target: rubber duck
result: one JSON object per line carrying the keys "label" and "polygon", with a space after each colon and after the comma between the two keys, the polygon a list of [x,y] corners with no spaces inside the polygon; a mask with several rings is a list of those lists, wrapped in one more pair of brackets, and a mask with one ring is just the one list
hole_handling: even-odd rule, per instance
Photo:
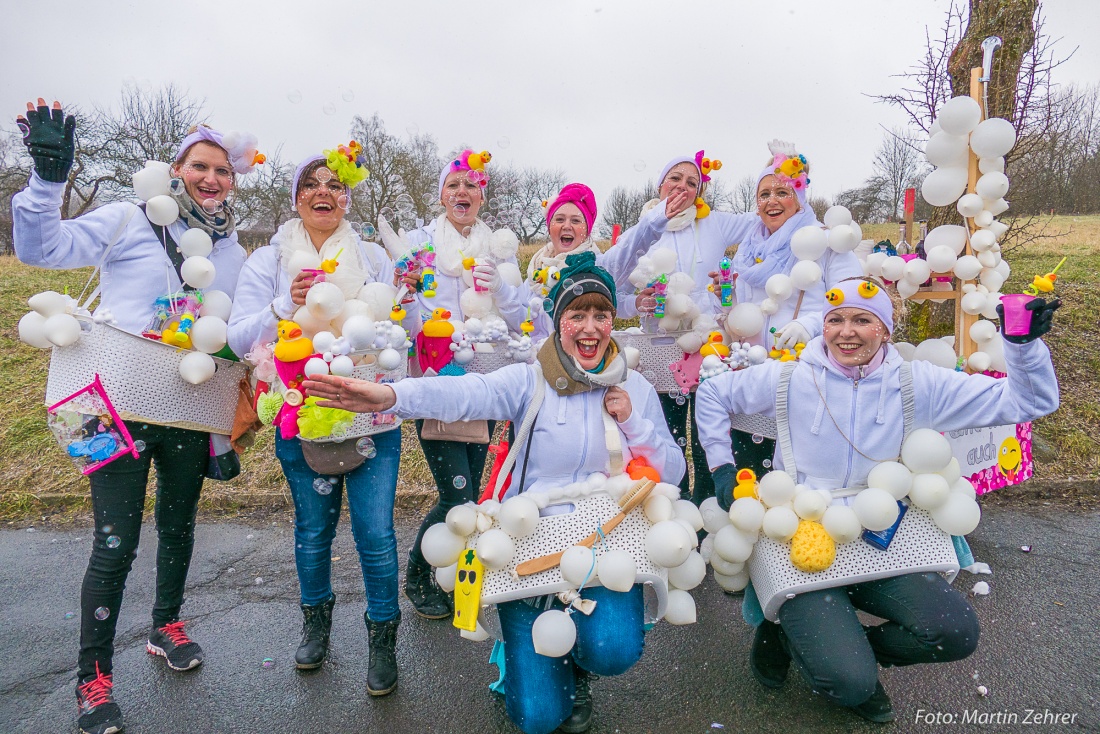
{"label": "rubber duck", "polygon": [[534,326],[533,322],[529,318],[528,320],[523,321],[520,326],[521,330],[524,334],[531,334],[534,330]]}
{"label": "rubber duck", "polygon": [[320,268],[324,273],[333,274],[339,265],[338,259],[344,250],[341,248],[332,258],[326,259],[321,262]]}
{"label": "rubber duck", "polygon": [[630,478],[636,481],[642,479],[650,479],[656,482],[661,482],[660,476],[656,469],[649,465],[646,459],[642,457],[634,457],[626,466],[625,471]]}
{"label": "rubber duck", "polygon": [[425,336],[430,337],[441,337],[450,338],[454,331],[454,325],[449,322],[451,315],[449,310],[442,308],[438,308],[433,311],[430,319],[424,323],[422,330]]}
{"label": "rubber duck", "polygon": [[400,323],[406,318],[407,312],[400,305],[396,304],[391,309],[389,318],[396,323]]}
{"label": "rubber duck", "polygon": [[754,470],[745,468],[738,471],[735,476],[736,482],[734,489],[733,496],[735,500],[747,497],[754,498],[758,498],[756,487],[756,476]]}
{"label": "rubber duck", "polygon": [[303,335],[301,328],[293,321],[283,320],[278,323],[278,340],[273,350],[274,358],[286,363],[295,362],[306,358],[313,354],[313,346],[311,340]]}
{"label": "rubber duck", "polygon": [[699,355],[706,356],[713,355],[722,358],[728,357],[730,353],[729,349],[723,342],[723,335],[718,331],[713,331],[708,336],[707,341],[699,350]]}

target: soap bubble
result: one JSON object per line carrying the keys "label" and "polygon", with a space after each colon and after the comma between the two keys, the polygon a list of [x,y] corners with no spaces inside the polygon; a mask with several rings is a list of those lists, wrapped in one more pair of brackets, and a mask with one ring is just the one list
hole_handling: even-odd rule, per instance
{"label": "soap bubble", "polygon": [[465,477],[460,475],[454,477],[453,482],[453,486],[457,489],[462,489],[467,485],[467,481]]}
{"label": "soap bubble", "polygon": [[263,658],[261,665],[264,668],[272,668],[275,666],[275,662],[273,658]]}
{"label": "soap bubble", "polygon": [[760,444],[764,441],[764,437],[762,434],[754,433],[751,437],[752,442],[756,444]]}
{"label": "soap bubble", "polygon": [[546,312],[549,313],[552,311],[554,305],[554,301],[548,297],[543,300],[543,307]]}
{"label": "soap bubble", "polygon": [[336,107],[334,103],[328,102],[323,106],[323,110],[324,114],[329,115],[334,115],[336,111]]}
{"label": "soap bubble", "polygon": [[683,437],[681,437],[677,439],[677,444],[681,447],[685,447],[687,443],[687,439]]}
{"label": "soap bubble", "polygon": [[334,175],[330,168],[324,167],[320,167],[314,172],[314,176],[319,183],[327,183],[332,179]]}
{"label": "soap bubble", "polygon": [[64,614],[64,619],[70,619],[75,618],[76,614],[72,612],[68,612]]}
{"label": "soap bubble", "polygon": [[565,390],[568,386],[568,382],[567,378],[563,377],[558,377],[555,383],[556,388],[560,390]]}
{"label": "soap bubble", "polygon": [[510,145],[510,140],[507,136],[503,136],[497,139],[497,144],[498,148],[503,149],[507,149]]}
{"label": "soap bubble", "polygon": [[318,494],[323,496],[331,494],[333,488],[332,483],[329,479],[322,477],[317,477],[313,483],[313,488]]}
{"label": "soap bubble", "polygon": [[393,222],[396,217],[395,213],[393,209],[389,207],[384,207],[379,211],[379,215],[380,219],[383,219],[388,222]]}
{"label": "soap bubble", "polygon": [[343,101],[350,103],[355,99],[354,91],[349,89],[343,92],[341,96],[342,96]]}
{"label": "soap bubble", "polygon": [[105,607],[100,607],[95,610],[94,615],[96,619],[102,621],[107,619],[110,615],[110,610]]}
{"label": "soap bubble", "polygon": [[687,402],[685,398],[681,396],[678,396],[675,401],[678,406],[683,406]]}
{"label": "soap bubble", "polygon": [[405,193],[398,196],[395,201],[395,206],[398,212],[407,213],[414,211],[415,206],[414,200],[411,195]]}
{"label": "soap bubble", "polygon": [[287,98],[289,102],[293,104],[297,104],[301,102],[303,97],[301,91],[294,89],[287,94]]}
{"label": "soap bubble", "polygon": [[146,442],[139,440],[133,441],[134,449],[139,453],[145,450],[146,446]]}
{"label": "soap bubble", "polygon": [[108,548],[114,549],[120,546],[121,542],[120,538],[116,535],[110,535],[106,540],[106,544]]}
{"label": "soap bubble", "polygon": [[340,209],[347,211],[350,209],[350,197],[346,194],[342,194],[337,197],[337,204]]}
{"label": "soap bubble", "polygon": [[221,211],[222,207],[222,203],[214,199],[204,199],[202,202],[202,209],[208,214],[214,215]]}
{"label": "soap bubble", "polygon": [[172,195],[182,195],[186,190],[184,181],[179,178],[172,178],[169,183],[169,190]]}
{"label": "soap bubble", "polygon": [[575,285],[572,290],[573,294],[578,296],[583,294],[583,287],[579,285]]}
{"label": "soap bubble", "polygon": [[637,172],[641,172],[645,170],[646,166],[646,162],[640,159],[634,162],[634,168]]}
{"label": "soap bubble", "polygon": [[769,459],[763,459],[762,464],[763,468],[768,469],[772,468],[772,461]]}
{"label": "soap bubble", "polygon": [[461,217],[465,215],[468,207],[462,204],[454,206],[454,213],[456,217]]}
{"label": "soap bubble", "polygon": [[642,375],[646,380],[650,382],[654,382],[656,378],[656,373],[652,370],[646,369],[648,370],[643,371]]}
{"label": "soap bubble", "polygon": [[377,454],[377,449],[373,440],[369,437],[361,437],[356,443],[356,452],[369,459],[374,458]]}
{"label": "soap bubble", "polygon": [[264,583],[264,579],[261,577],[256,577],[254,583],[257,585],[261,585]]}
{"label": "soap bubble", "polygon": [[[468,226],[465,226],[462,231],[461,234],[463,238],[469,238],[472,232],[472,228]],[[465,208],[464,207],[460,207],[464,212]],[[456,208],[456,212],[459,210]]]}
{"label": "soap bubble", "polygon": [[567,278],[561,282],[561,286],[563,290],[572,290],[575,284],[575,282],[571,278]]}
{"label": "soap bubble", "polygon": [[492,197],[488,203],[490,208],[494,210],[499,210],[503,205],[501,198],[497,197]]}

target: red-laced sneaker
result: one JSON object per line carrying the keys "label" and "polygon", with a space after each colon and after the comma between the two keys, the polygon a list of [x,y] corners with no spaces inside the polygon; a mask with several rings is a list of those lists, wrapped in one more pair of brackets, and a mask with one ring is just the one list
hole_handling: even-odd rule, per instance
{"label": "red-laced sneaker", "polygon": [[177,621],[165,625],[152,631],[146,648],[148,653],[165,657],[168,665],[172,670],[181,671],[193,669],[201,665],[203,661],[203,655],[201,647],[190,639],[183,630],[186,621]]}
{"label": "red-laced sneaker", "polygon": [[113,700],[111,690],[113,686],[112,675],[103,675],[96,663],[96,677],[78,686],[76,691],[78,707],[78,728],[84,734],[111,734],[123,731],[124,725],[121,709]]}

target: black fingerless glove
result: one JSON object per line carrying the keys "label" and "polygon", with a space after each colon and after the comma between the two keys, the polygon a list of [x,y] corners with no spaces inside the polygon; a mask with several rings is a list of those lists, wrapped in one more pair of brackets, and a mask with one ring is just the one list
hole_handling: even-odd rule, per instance
{"label": "black fingerless glove", "polygon": [[75,155],[74,134],[75,128],[75,118],[71,115],[65,117],[61,109],[51,109],[44,105],[26,113],[25,122],[20,121],[20,127],[24,130],[23,140],[34,163],[35,170],[43,180],[55,183],[60,183],[66,181],[73,164]]}
{"label": "black fingerless glove", "polygon": [[733,495],[737,469],[735,465],[731,464],[725,464],[712,471],[712,477],[714,484],[716,497],[722,509],[728,511],[733,503]]}
{"label": "black fingerless glove", "polygon": [[1026,304],[1025,308],[1033,313],[1028,334],[1014,336],[1003,334],[1003,325],[1005,321],[1004,305],[998,304],[996,308],[1002,324],[1002,333],[1006,341],[1017,344],[1024,344],[1034,341],[1048,332],[1052,325],[1053,314],[1062,304],[1058,298],[1048,302],[1041,298],[1036,298]]}

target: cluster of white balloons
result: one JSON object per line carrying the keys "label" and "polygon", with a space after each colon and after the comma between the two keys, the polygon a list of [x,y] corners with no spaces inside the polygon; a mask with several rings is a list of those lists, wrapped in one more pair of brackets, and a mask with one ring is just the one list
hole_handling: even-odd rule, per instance
{"label": "cluster of white balloons", "polygon": [[81,312],[78,302],[70,296],[52,291],[46,291],[33,295],[27,303],[32,310],[23,316],[18,323],[18,336],[24,343],[37,348],[65,347],[75,343],[81,336],[81,327],[77,317]]}
{"label": "cluster of white balloons", "polygon": [[[459,555],[469,546],[475,549],[487,572],[504,570],[515,560],[516,541],[539,531],[539,509],[565,499],[579,499],[601,491],[615,497],[633,484],[626,475],[610,479],[595,473],[584,480],[549,493],[513,496],[502,503],[492,500],[466,504],[450,509],[444,522],[428,528],[421,543],[425,559],[436,568],[436,579],[447,593],[454,589]],[[660,483],[642,505],[642,514],[652,524],[644,540],[647,557],[652,564],[666,568],[669,588],[664,620],[676,625],[695,623],[697,609],[689,591],[703,581],[707,565],[697,550],[697,533],[704,525],[701,513],[691,502],[678,499],[678,488]],[[638,572],[636,559],[624,549],[593,548],[577,545],[565,550],[558,568],[561,578],[575,592],[594,581],[609,589],[626,592],[634,585]],[[568,614],[556,610],[540,615],[532,632],[535,648],[540,654],[557,657],[567,654],[575,642],[576,629]],[[475,633],[462,633],[469,639],[485,639],[481,627]]]}
{"label": "cluster of white balloons", "polygon": [[[700,323],[696,323],[702,312],[691,296],[695,286],[694,279],[686,273],[676,271],[678,257],[675,250],[667,247],[656,247],[640,258],[627,279],[640,290],[655,282],[662,276],[666,278],[664,311],[660,321],[661,328],[670,331],[684,330],[702,332],[698,343],[693,350],[683,346],[685,353],[697,352],[705,341],[706,333],[716,327],[713,317],[708,314]],[[696,337],[690,337],[693,343]]]}

